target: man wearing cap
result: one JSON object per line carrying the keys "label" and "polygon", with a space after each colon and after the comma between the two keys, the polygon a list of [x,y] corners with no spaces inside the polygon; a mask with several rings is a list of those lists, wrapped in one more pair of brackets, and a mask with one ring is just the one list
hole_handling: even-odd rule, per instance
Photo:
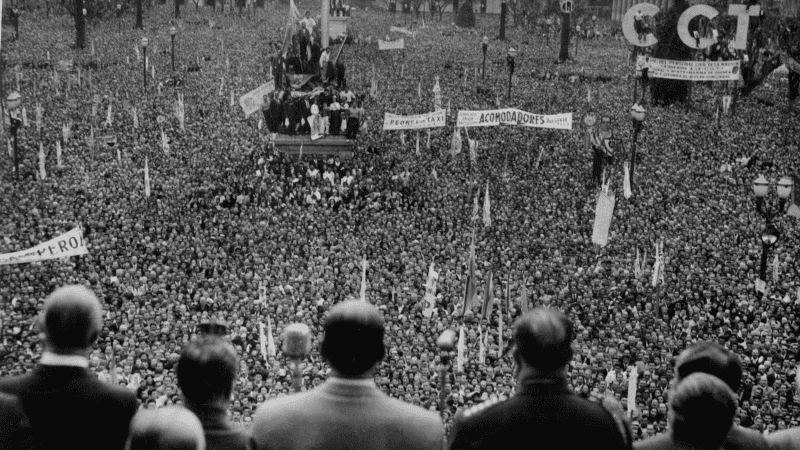
{"label": "man wearing cap", "polygon": [[331,367],[328,380],[315,389],[265,403],[257,410],[252,429],[254,449],[306,450],[339,449],[390,449],[405,450],[442,449],[444,430],[437,414],[389,397],[376,386],[373,374],[375,366],[384,358],[384,320],[376,307],[366,302],[358,301],[346,301],[337,304],[330,311],[324,323],[324,334],[320,351]]}
{"label": "man wearing cap", "polygon": [[82,286],[72,285],[57,289],[45,301],[40,320],[44,350],[38,366],[31,374],[0,380],[0,392],[12,393],[18,397],[29,420],[37,448],[72,448],[106,450],[124,448],[128,436],[129,424],[137,409],[137,399],[132,391],[100,381],[89,369],[89,355],[103,325],[100,303],[94,293]]}
{"label": "man wearing cap", "polygon": [[509,400],[492,400],[458,412],[455,418],[450,443],[450,450],[514,448],[525,442],[535,443],[548,448],[578,449],[583,448],[626,449],[630,446],[630,435],[621,418],[621,408],[616,413],[616,418],[603,406],[576,396],[567,386],[567,367],[573,356],[572,344],[573,326],[566,316],[554,309],[539,307],[525,314],[515,322],[512,355],[516,364],[517,391]]}

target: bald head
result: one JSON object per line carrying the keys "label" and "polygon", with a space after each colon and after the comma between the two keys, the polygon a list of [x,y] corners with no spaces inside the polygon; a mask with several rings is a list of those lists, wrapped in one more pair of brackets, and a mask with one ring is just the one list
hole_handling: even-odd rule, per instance
{"label": "bald head", "polygon": [[134,418],[131,423],[130,434],[127,450],[205,450],[206,444],[202,425],[198,418],[188,409],[181,407],[168,407],[154,410],[142,410]]}
{"label": "bald head", "polygon": [[44,335],[50,351],[57,353],[80,353],[91,347],[97,338],[102,326],[102,315],[100,302],[92,291],[81,285],[69,285],[57,289],[45,299],[41,320]]}
{"label": "bald head", "polygon": [[571,344],[573,332],[573,325],[564,314],[554,308],[536,308],[517,319],[514,325],[515,356],[529,366],[542,372],[553,372],[565,366],[571,359],[573,354]]}
{"label": "bald head", "polygon": [[331,309],[324,322],[324,338],[322,343],[321,352],[335,370],[346,376],[358,377],[370,371],[385,355],[384,339],[384,320],[378,309],[371,304],[361,301],[346,301],[337,304]]}

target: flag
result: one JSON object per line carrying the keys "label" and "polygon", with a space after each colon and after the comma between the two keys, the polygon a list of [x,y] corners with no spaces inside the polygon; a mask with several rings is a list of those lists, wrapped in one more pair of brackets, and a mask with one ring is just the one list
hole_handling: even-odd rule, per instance
{"label": "flag", "polygon": [[604,184],[603,190],[598,194],[596,206],[595,217],[593,227],[592,242],[602,247],[607,246],[610,227],[612,219],[615,202],[615,197],[613,193],[608,190],[608,184]]}
{"label": "flag", "polygon": [[634,275],[637,280],[640,279],[643,273],[643,269],[640,252],[639,248],[637,246],[636,253],[636,258],[634,262],[634,266],[633,271],[634,271]]}
{"label": "flag", "polygon": [[42,106],[38,103],[37,103],[35,108],[36,122],[36,126],[37,132],[41,132],[43,116],[43,111]]}
{"label": "flag", "polygon": [[484,294],[484,297],[482,309],[482,317],[488,320],[491,315],[493,307],[493,274],[491,270],[488,275],[486,290]]}
{"label": "flag", "polygon": [[528,290],[526,284],[527,279],[524,277],[521,290],[520,299],[521,314],[527,313],[529,309],[528,304],[529,301],[528,296]]}
{"label": "flag", "polygon": [[111,126],[112,124],[112,105],[110,102],[107,109],[107,117],[105,125],[107,126]]}
{"label": "flag", "polygon": [[465,292],[464,307],[462,314],[466,314],[467,311],[471,311],[474,301],[476,287],[475,276],[476,265],[475,256],[475,236],[473,231],[471,246],[470,244],[470,252],[468,264],[468,272]]}
{"label": "flag", "polygon": [[302,160],[303,148],[303,143],[301,143],[301,146],[299,152],[298,160]]}
{"label": "flag", "polygon": [[478,363],[479,365],[483,365],[485,360],[485,343],[481,325],[479,325],[479,346]]}
{"label": "flag", "polygon": [[463,325],[461,325],[459,333],[459,337],[457,345],[457,349],[456,372],[462,372],[466,361],[466,353],[465,330]]}
{"label": "flag", "polygon": [[62,158],[62,149],[60,141],[56,141],[56,149],[57,165],[58,169],[63,167]]}
{"label": "flag", "polygon": [[431,317],[435,308],[436,300],[436,286],[438,278],[438,274],[434,268],[434,263],[432,262],[430,266],[426,286],[426,291],[423,300],[424,305],[423,312],[424,317],[429,318]]}
{"label": "flag", "polygon": [[110,346],[111,348],[111,354],[109,358],[109,367],[110,383],[115,386],[118,385],[118,380],[116,368],[116,358],[114,344],[116,344],[112,341]]}
{"label": "flag", "polygon": [[627,199],[631,198],[632,194],[630,179],[629,163],[626,159],[623,164],[623,188],[624,198]]}
{"label": "flag", "polygon": [[592,103],[592,91],[590,86],[587,91],[587,103],[590,104]]}
{"label": "flag", "polygon": [[264,327],[264,323],[259,323],[259,338],[260,350],[263,358],[266,362],[268,360],[267,345],[267,341]]}
{"label": "flag", "polygon": [[149,170],[148,159],[146,155],[145,160],[144,176],[145,182],[145,194],[146,198],[149,198],[151,193],[150,179],[149,172]]}
{"label": "flag", "polygon": [[430,150],[429,149],[431,148],[431,130],[429,129],[427,129],[427,140],[426,149]]}
{"label": "flag", "polygon": [[23,126],[25,127],[30,127],[27,116],[27,112],[26,107],[23,106],[22,108],[22,112]]}
{"label": "flag", "polygon": [[778,283],[779,276],[779,272],[780,264],[779,257],[776,253],[774,256],[773,269],[773,279],[774,283]]}
{"label": "flag", "polygon": [[454,131],[451,141],[451,153],[454,157],[461,152],[462,142],[459,129],[457,127]]}
{"label": "flag", "polygon": [[535,167],[537,170],[540,164],[543,153],[543,148],[541,145],[539,151],[535,165]]}
{"label": "flag", "polygon": [[229,105],[230,107],[234,107],[235,105],[234,95],[234,91],[232,90],[231,89],[230,96],[230,100]]}
{"label": "flag", "polygon": [[507,277],[506,295],[506,299],[505,303],[506,313],[509,317],[510,319],[511,315],[511,310],[510,289],[510,272]]}
{"label": "flag", "polygon": [[420,144],[419,135],[419,131],[417,131],[416,134],[416,155],[419,156],[420,154]]}
{"label": "flag", "polygon": [[118,163],[121,164],[121,150],[120,146],[116,146],[116,151]]}
{"label": "flag", "polygon": [[39,151],[38,155],[39,163],[39,175],[41,180],[45,180],[47,176],[45,164],[45,154],[43,148],[43,143],[39,141]]}
{"label": "flag", "polygon": [[421,95],[421,83],[418,83],[418,96],[419,98],[423,97]]}
{"label": "flag", "polygon": [[162,149],[166,155],[169,155],[170,148],[168,142],[167,137],[164,131],[162,129],[161,134],[161,141]]}
{"label": "flag", "polygon": [[498,317],[498,357],[501,357],[503,353],[503,315],[501,311]]}
{"label": "flag", "polygon": [[366,276],[367,260],[365,255],[362,265],[362,276],[360,292],[360,300],[366,302]]}
{"label": "flag", "polygon": [[133,125],[134,129],[137,129],[139,124],[138,123],[138,116],[136,108],[131,108],[131,112],[133,120]]}
{"label": "flag", "polygon": [[267,354],[270,356],[276,356],[277,353],[272,330],[271,320],[268,315],[267,334]]}
{"label": "flag", "polygon": [[470,153],[470,159],[472,163],[476,163],[477,159],[477,141],[468,138],[469,149]]}
{"label": "flag", "polygon": [[636,406],[636,400],[638,380],[638,369],[634,366],[631,371],[628,382],[627,401],[627,414],[629,418],[632,416]]}
{"label": "flag", "polygon": [[483,222],[486,227],[489,227],[491,224],[490,207],[489,184],[487,180],[486,191],[484,200],[483,215]]}
{"label": "flag", "polygon": [[472,215],[471,220],[476,221],[480,220],[480,211],[478,199],[478,195],[476,192],[476,195],[474,199]]}

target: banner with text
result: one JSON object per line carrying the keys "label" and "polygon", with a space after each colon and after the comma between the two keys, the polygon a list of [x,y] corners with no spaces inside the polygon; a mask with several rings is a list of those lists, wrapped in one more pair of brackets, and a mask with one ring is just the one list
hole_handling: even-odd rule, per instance
{"label": "banner with text", "polygon": [[740,61],[686,61],[668,60],[648,57],[638,56],[636,68],[638,73],[644,67],[648,67],[648,77],[690,81],[735,81],[739,80],[740,74]]}
{"label": "banner with text", "polygon": [[517,109],[509,108],[508,109],[477,111],[458,111],[456,127],[477,127],[507,125],[511,125],[528,127],[572,130],[572,113],[568,113],[553,115],[542,115],[525,112]]}
{"label": "banner with text", "polygon": [[422,129],[444,127],[446,123],[446,110],[442,110],[418,115],[402,116],[389,113],[385,113],[383,130],[405,130]]}
{"label": "banner with text", "polygon": [[78,226],[70,231],[30,249],[20,251],[12,253],[0,254],[0,265],[20,264],[67,257],[88,254],[87,248],[83,238],[81,229]]}
{"label": "banner with text", "polygon": [[389,50],[401,50],[405,48],[404,41],[403,37],[401,39],[393,41],[388,41],[378,40],[378,49],[382,51]]}
{"label": "banner with text", "polygon": [[247,117],[260,110],[264,103],[263,97],[275,90],[275,85],[274,80],[271,80],[264,84],[242,96],[239,100],[239,104]]}

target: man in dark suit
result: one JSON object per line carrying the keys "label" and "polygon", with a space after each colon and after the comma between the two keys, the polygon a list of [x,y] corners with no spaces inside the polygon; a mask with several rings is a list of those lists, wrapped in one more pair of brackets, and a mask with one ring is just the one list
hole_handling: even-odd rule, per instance
{"label": "man in dark suit", "polygon": [[[705,373],[715,376],[725,382],[733,392],[737,392],[741,386],[742,370],[742,363],[738,356],[716,343],[709,341],[704,341],[693,345],[685,350],[677,358],[673,385],[679,384],[681,380],[694,373]],[[726,440],[721,448],[725,450],[765,450],[769,447],[764,437],[755,430],[747,429],[734,425],[730,430]],[[669,433],[664,433],[645,440],[636,442],[634,446],[636,450],[664,450],[673,448]]]}
{"label": "man in dark suit", "polygon": [[0,393],[0,450],[28,450],[34,448],[32,438],[30,424],[22,409],[22,406],[17,398],[8,394]]}
{"label": "man in dark suit", "polygon": [[199,418],[203,428],[207,450],[245,450],[249,448],[249,437],[241,431],[233,428],[226,415],[237,374],[238,364],[236,353],[231,343],[219,336],[205,335],[191,341],[182,349],[176,370],[177,380],[183,396],[185,406]]}
{"label": "man in dark suit", "polygon": [[367,302],[345,301],[334,306],[325,321],[321,353],[331,366],[330,378],[320,386],[312,390],[265,403],[258,409],[253,424],[253,441],[258,450],[282,450],[363,449],[430,450],[442,448],[444,436],[441,420],[436,414],[387,396],[378,389],[373,378],[373,369],[384,357],[384,321],[378,309]]}
{"label": "man in dark suit", "polygon": [[567,367],[573,356],[572,344],[573,326],[561,312],[548,308],[537,308],[520,317],[514,324],[514,345],[512,352],[517,372],[517,386],[515,394],[507,400],[491,400],[457,413],[451,434],[450,449],[504,449],[521,447],[526,443],[537,448],[622,450],[630,448],[630,438],[621,417],[621,407],[614,415],[601,405],[578,397],[567,386]]}
{"label": "man in dark suit", "polygon": [[59,288],[46,299],[40,319],[43,353],[38,366],[32,373],[0,381],[0,391],[18,395],[32,428],[35,447],[40,449],[71,448],[86,450],[123,449],[128,435],[130,422],[138,407],[135,394],[121,387],[102,382],[89,369],[88,355],[102,328],[101,306],[93,292],[82,286],[74,285]]}

